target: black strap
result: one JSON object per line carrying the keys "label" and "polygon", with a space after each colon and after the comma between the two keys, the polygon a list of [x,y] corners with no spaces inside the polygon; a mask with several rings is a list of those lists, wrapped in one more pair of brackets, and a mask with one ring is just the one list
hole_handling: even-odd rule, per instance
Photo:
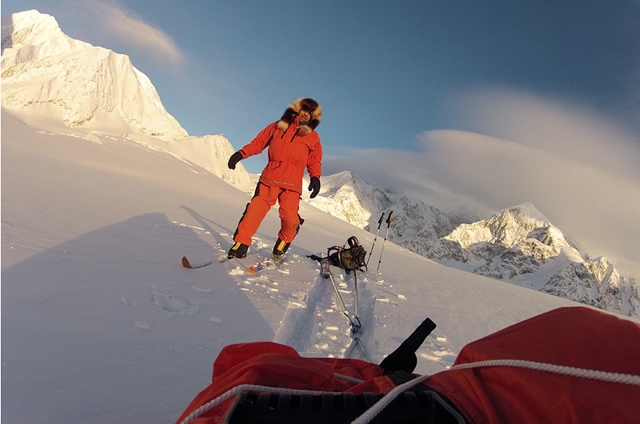
{"label": "black strap", "polygon": [[[303,423],[307,424],[346,423],[351,422],[360,416],[368,409],[383,398],[384,394],[365,393],[357,395],[352,392],[295,395],[264,392],[242,392],[237,395],[227,414],[229,424],[251,423],[256,424],[274,424]],[[465,420],[455,407],[450,404],[446,398],[436,391],[422,387],[421,392],[405,391],[393,400],[370,421],[373,424],[465,424]]]}
{"label": "black strap", "polygon": [[417,364],[417,358],[415,353],[420,347],[428,335],[436,328],[436,324],[431,319],[426,318],[402,344],[393,352],[389,355],[381,362],[380,366],[384,368],[384,374],[388,375],[398,371],[413,372]]}

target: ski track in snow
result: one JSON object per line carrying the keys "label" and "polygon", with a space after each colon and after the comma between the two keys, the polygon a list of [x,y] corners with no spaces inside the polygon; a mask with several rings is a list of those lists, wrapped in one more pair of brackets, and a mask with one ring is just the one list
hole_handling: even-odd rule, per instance
{"label": "ski track in snow", "polygon": [[[330,279],[323,278],[320,274],[320,266],[317,262],[297,253],[294,244],[282,262],[276,265],[270,262],[272,243],[256,237],[246,258],[227,260],[227,251],[230,246],[223,246],[218,242],[218,250],[214,255],[213,266],[224,266],[226,272],[263,314],[278,314],[279,325],[274,329],[273,341],[293,347],[301,356],[314,357],[351,357],[378,363],[397,346],[381,348],[376,338],[376,328],[384,328],[386,320],[407,298],[386,281],[382,272],[371,271],[358,274],[358,309],[361,327],[357,333],[359,344],[355,344],[349,319],[345,316],[340,302],[337,298]],[[437,329],[425,341],[416,353],[419,358],[437,364],[435,369],[450,368],[457,354],[448,345],[447,337],[438,333]],[[193,315],[198,312],[197,302],[187,298],[172,290],[154,286],[153,300],[163,311],[173,314]],[[332,266],[332,275],[351,318],[355,316],[355,297],[354,274]],[[203,235],[220,240],[231,240],[231,235],[225,232],[174,222],[175,225],[186,226]],[[210,289],[193,285],[192,290],[196,293],[209,294]],[[394,337],[399,344],[411,334],[407,333]],[[256,272],[251,272],[250,267],[266,265]],[[144,323],[135,323],[138,328],[149,329]]]}
{"label": "ski track in snow", "polygon": [[[296,253],[293,245],[283,261],[277,265],[269,264],[263,269],[251,274],[249,268],[262,263],[271,256],[271,244],[255,237],[247,258],[226,260],[227,250],[221,247],[217,261],[225,266],[228,274],[236,283],[241,291],[245,292],[257,304],[264,304],[265,300],[271,299],[282,315],[280,325],[275,330],[274,342],[284,344],[292,347],[303,356],[318,356],[341,357],[352,343],[351,326],[336,296],[330,280],[319,275],[319,265],[312,260]],[[362,327],[358,333],[360,341],[366,352],[356,347],[351,356],[376,362],[378,356],[375,338],[375,313],[376,299],[367,287],[368,277],[360,272],[358,278],[359,297],[358,302],[359,316]],[[346,275],[343,270],[332,267],[334,280],[346,305],[349,316],[353,317],[355,310],[355,293],[353,273]],[[183,300],[174,293],[163,293],[160,302],[164,310],[172,309]],[[230,239],[228,234],[221,233],[217,236]],[[282,290],[285,286],[293,286],[294,290]],[[204,231],[204,228],[190,227],[195,231]],[[287,292],[293,292],[294,296],[288,295]]]}

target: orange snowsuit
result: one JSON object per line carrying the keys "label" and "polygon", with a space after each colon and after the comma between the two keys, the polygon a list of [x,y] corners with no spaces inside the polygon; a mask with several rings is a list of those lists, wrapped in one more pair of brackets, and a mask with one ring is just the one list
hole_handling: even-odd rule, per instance
{"label": "orange snowsuit", "polygon": [[265,128],[248,144],[239,150],[243,159],[260,153],[268,146],[268,163],[262,172],[255,194],[245,211],[239,223],[234,238],[235,242],[251,245],[252,237],[257,231],[262,221],[271,207],[278,201],[281,227],[277,237],[290,244],[297,234],[301,222],[298,212],[300,197],[302,193],[302,180],[306,166],[310,177],[321,177],[322,148],[318,134],[306,125],[300,126],[299,117],[295,116],[289,125],[283,124],[283,120],[274,122]]}

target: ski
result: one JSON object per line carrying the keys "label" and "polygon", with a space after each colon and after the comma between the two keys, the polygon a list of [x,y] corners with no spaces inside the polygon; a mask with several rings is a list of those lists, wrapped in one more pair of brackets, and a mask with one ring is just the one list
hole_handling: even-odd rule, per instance
{"label": "ski", "polygon": [[356,295],[355,304],[356,314],[352,317],[348,314],[346,305],[339,291],[329,267],[328,269],[328,273],[326,278],[329,278],[335,291],[336,297],[343,311],[343,315],[347,318],[351,327],[350,332],[352,338],[352,342],[346,350],[344,356],[346,358],[352,357],[355,349],[359,347],[363,357],[367,360],[369,360],[360,338],[362,326],[358,313],[357,286],[356,287]]}
{"label": "ski", "polygon": [[308,258],[319,261],[321,267],[320,276],[324,279],[329,279],[336,295],[336,302],[340,307],[344,316],[346,317],[351,327],[350,332],[352,341],[345,351],[343,357],[348,358],[353,357],[355,351],[358,347],[361,352],[361,358],[369,360],[363,344],[360,338],[362,325],[359,317],[358,306],[358,300],[357,271],[354,271],[355,309],[355,315],[350,316],[343,298],[334,279],[330,266],[331,265],[329,257],[320,257],[316,255],[309,255]]}
{"label": "ski", "polygon": [[204,263],[198,264],[191,264],[189,260],[188,260],[186,256],[182,256],[182,263],[183,267],[190,269],[194,269],[201,268],[211,265],[214,261],[209,261]]}
{"label": "ski", "polygon": [[[248,273],[252,275],[263,270],[269,268],[272,264],[275,268],[276,265],[271,259],[259,260],[250,265],[246,262],[243,262],[245,259],[232,258],[230,259],[225,256],[218,260],[219,263],[230,262],[234,263],[244,269]],[[188,269],[196,269],[206,267],[214,263],[214,261],[209,261],[201,263],[193,264],[190,262],[186,256],[183,256],[181,261],[183,266]]]}
{"label": "ski", "polygon": [[219,260],[220,263],[227,263],[234,264],[242,269],[248,273],[248,274],[253,275],[266,269],[275,268],[279,265],[270,258],[264,259],[248,257],[242,258],[229,258],[226,256],[222,256]]}

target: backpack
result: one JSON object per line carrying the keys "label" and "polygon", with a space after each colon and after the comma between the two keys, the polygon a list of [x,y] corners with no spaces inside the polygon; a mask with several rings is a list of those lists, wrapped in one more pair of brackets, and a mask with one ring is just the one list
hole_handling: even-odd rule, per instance
{"label": "backpack", "polygon": [[349,248],[342,246],[333,246],[328,249],[328,257],[331,264],[346,270],[347,273],[353,270],[364,272],[367,270],[366,259],[366,249],[361,245],[356,237],[352,236],[347,241]]}

